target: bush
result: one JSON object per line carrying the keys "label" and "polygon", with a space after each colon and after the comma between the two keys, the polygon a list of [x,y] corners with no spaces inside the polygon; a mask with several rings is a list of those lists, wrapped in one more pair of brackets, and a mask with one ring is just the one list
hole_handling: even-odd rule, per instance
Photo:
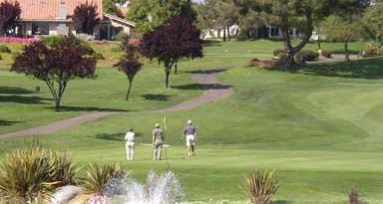
{"label": "bush", "polygon": [[331,51],[323,49],[319,49],[321,50],[318,50],[318,54],[323,57],[327,58],[331,58],[332,56],[332,55]]}
{"label": "bush", "polygon": [[41,39],[44,44],[48,46],[52,46],[60,43],[64,41],[65,37],[64,35],[51,35],[53,36],[42,37]]}
{"label": "bush", "polygon": [[95,164],[89,164],[87,172],[87,175],[82,181],[83,192],[86,194],[98,195],[102,196],[106,194],[107,188],[110,184],[110,183],[114,178],[118,178],[125,177],[127,174],[120,169],[119,165],[102,165],[102,166]]}
{"label": "bush", "polygon": [[11,53],[11,50],[8,46],[4,45],[0,45],[0,53]]}
{"label": "bush", "polygon": [[49,199],[56,188],[76,183],[74,178],[77,170],[71,162],[66,154],[61,154],[49,150],[45,150],[39,147],[36,147],[31,149],[20,150],[8,155],[3,161],[0,167],[0,197],[7,203],[30,203],[33,201],[39,201]]}
{"label": "bush", "polygon": [[285,50],[281,49],[275,49],[273,52],[274,57],[277,57],[283,54],[283,55],[287,54],[285,52]]}
{"label": "bush", "polygon": [[277,191],[279,187],[276,180],[275,182],[273,176],[274,175],[274,171],[265,171],[263,172],[255,171],[249,175],[245,178],[245,189],[250,199],[253,204],[266,204],[270,203],[272,198],[275,194]]}
{"label": "bush", "polygon": [[296,63],[300,63],[298,64],[305,63],[307,61],[316,61],[318,59],[319,55],[317,52],[310,50],[303,50],[296,53],[296,54],[294,58]]}
{"label": "bush", "polygon": [[115,40],[119,41],[123,41],[130,38],[128,34],[122,31],[121,31],[115,36]]}
{"label": "bush", "polygon": [[377,56],[382,54],[380,47],[380,46],[375,43],[369,43],[365,45],[363,50],[362,51],[362,57],[372,57]]}
{"label": "bush", "polygon": [[83,34],[85,33],[79,33],[81,34],[77,34],[76,37],[81,40],[84,41],[91,41],[95,40],[93,35]]}
{"label": "bush", "polygon": [[96,60],[104,60],[105,58],[102,53],[99,53],[95,52],[94,51],[93,56]]}

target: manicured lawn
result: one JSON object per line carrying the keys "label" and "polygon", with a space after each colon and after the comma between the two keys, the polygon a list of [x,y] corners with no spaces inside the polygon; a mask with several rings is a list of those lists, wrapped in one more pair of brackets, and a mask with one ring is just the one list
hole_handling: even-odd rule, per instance
{"label": "manicured lawn", "polygon": [[[383,58],[365,60],[351,65],[343,63],[328,65],[310,65],[296,73],[276,71],[267,71],[244,67],[247,61],[253,57],[270,58],[272,50],[279,46],[281,42],[257,41],[249,42],[232,42],[206,47],[206,59],[183,62],[180,66],[184,72],[177,76],[173,76],[173,84],[189,87],[193,83],[189,78],[190,74],[186,71],[232,65],[232,69],[220,75],[220,79],[234,87],[235,93],[228,99],[208,104],[192,110],[169,114],[135,113],[115,116],[76,127],[72,129],[48,136],[39,137],[39,141],[43,146],[70,152],[77,163],[82,166],[90,162],[109,163],[119,163],[126,169],[132,172],[133,177],[143,180],[149,170],[164,171],[171,168],[179,177],[189,200],[245,200],[246,198],[241,187],[244,175],[255,169],[276,169],[280,186],[276,198],[281,203],[344,203],[347,199],[347,192],[354,185],[358,185],[365,199],[375,203],[383,203],[383,167],[382,160],[383,140],[381,136],[383,115]],[[69,107],[94,107],[100,109],[146,110],[167,106],[202,93],[197,89],[180,90],[176,89],[166,90],[162,88],[163,73],[156,63],[152,63],[137,78],[136,89],[132,102],[125,103],[122,99],[125,89],[123,76],[111,69],[99,69],[99,79],[92,81],[76,81],[68,92],[64,104]],[[31,125],[59,119],[57,114],[50,112],[50,101],[42,100],[43,104],[17,102],[1,102],[0,115],[5,116],[4,120],[17,121],[13,116],[17,114]],[[154,123],[161,122],[166,115],[168,122],[167,126],[168,160],[159,162],[151,161],[150,133]],[[181,136],[184,123],[189,118],[193,119],[199,131],[197,158],[185,158],[184,142]],[[27,97],[40,95],[28,93],[23,89],[33,90],[35,81],[11,74],[3,70],[0,74],[1,87],[8,86],[22,88],[17,95]],[[124,146],[123,135],[128,127],[133,127],[138,134],[137,161],[133,163],[124,162]],[[7,152],[22,146],[30,146],[34,138],[0,139],[0,158]],[[143,98],[141,94],[171,94],[170,100],[152,102]],[[1,126],[1,131],[21,128],[19,122],[8,126]],[[333,50],[340,49],[341,45],[328,44],[323,46]],[[58,116],[65,117],[79,112],[68,110]],[[358,50],[359,43],[355,43],[353,49]],[[44,98],[50,97],[47,93],[41,93]],[[251,54],[248,49],[256,49],[255,53]]]}

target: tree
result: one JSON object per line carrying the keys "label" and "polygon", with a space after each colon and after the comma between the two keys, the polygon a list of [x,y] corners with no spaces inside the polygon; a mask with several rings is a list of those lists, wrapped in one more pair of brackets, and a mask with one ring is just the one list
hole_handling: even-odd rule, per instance
{"label": "tree", "polygon": [[198,23],[200,28],[209,29],[213,28],[224,31],[222,37],[223,41],[230,39],[230,35],[229,28],[236,22],[237,18],[237,9],[234,4],[232,0],[207,0],[204,4],[200,4],[196,6],[197,13],[199,14],[198,19]]}
{"label": "tree", "polygon": [[202,49],[203,51],[202,43],[200,39],[200,30],[195,27],[192,23],[191,19],[181,16],[175,16],[168,21],[164,24],[145,34],[142,41],[140,45],[140,51],[142,55],[152,60],[152,59],[156,58],[159,63],[164,63],[165,69],[165,73],[166,77],[165,82],[166,87],[169,87],[169,76],[171,72],[173,65],[177,63],[180,59],[185,58],[190,58],[192,59],[203,56]]}
{"label": "tree", "polygon": [[138,48],[133,45],[131,45],[126,43],[126,45],[125,49],[126,53],[125,54],[115,66],[118,67],[119,71],[123,72],[127,77],[129,81],[129,85],[128,90],[126,95],[126,99],[128,102],[134,78],[136,75],[141,69],[143,64],[139,61],[140,55],[139,57]]}
{"label": "tree", "polygon": [[[325,0],[258,0],[261,7],[261,11],[266,15],[267,22],[281,28],[284,44],[286,55],[285,67],[290,70],[293,70],[294,60],[294,55],[302,49],[310,41],[314,27],[314,22],[323,20],[324,19],[331,14],[337,12],[341,13],[341,12],[357,8],[361,6],[359,0],[345,0],[341,1]],[[297,45],[293,45],[289,32],[293,30],[294,28],[303,33],[303,37]]]}
{"label": "tree", "polygon": [[188,17],[194,20],[196,19],[196,13],[193,8],[191,0],[138,0],[131,3],[129,11],[126,18],[137,23],[136,29],[138,32],[145,33],[152,30],[156,27],[160,26],[174,16],[183,16]]}
{"label": "tree", "polygon": [[81,41],[72,36],[62,38],[64,39],[49,46],[40,41],[31,43],[31,44],[24,47],[22,53],[16,56],[15,61],[11,67],[11,71],[27,75],[43,81],[46,83],[54,98],[56,111],[60,111],[60,105],[65,91],[70,80],[77,78],[95,78],[96,60],[92,55],[93,51]]}
{"label": "tree", "polygon": [[89,3],[87,0],[87,2],[76,7],[74,11],[73,21],[74,21],[76,31],[79,33],[83,33],[91,35],[94,33],[94,29],[97,24],[98,24],[100,20],[98,16],[97,7],[98,6],[93,3]]}
{"label": "tree", "polygon": [[345,55],[345,59],[346,61],[350,61],[349,55],[348,44],[350,42],[356,40],[360,38],[361,30],[360,22],[358,17],[351,18],[351,17],[347,18],[341,17],[335,15],[331,15],[323,22],[321,27],[326,34],[326,38],[329,40],[335,41],[342,42],[344,43]]}
{"label": "tree", "polygon": [[104,12],[108,13],[109,14],[117,14],[117,8],[114,1],[112,0],[104,0],[103,3],[103,8]]}
{"label": "tree", "polygon": [[3,35],[8,32],[11,28],[15,27],[16,24],[20,17],[22,11],[21,10],[20,4],[16,1],[11,1],[5,0],[0,3],[0,25],[1,35]]}
{"label": "tree", "polygon": [[383,46],[383,4],[381,3],[374,6],[368,7],[362,19],[362,24],[364,29],[364,33],[370,38],[373,40],[381,47]]}

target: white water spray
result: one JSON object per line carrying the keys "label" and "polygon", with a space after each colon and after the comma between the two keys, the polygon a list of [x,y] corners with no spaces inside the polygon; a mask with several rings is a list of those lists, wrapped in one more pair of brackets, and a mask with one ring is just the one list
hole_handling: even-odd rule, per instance
{"label": "white water spray", "polygon": [[184,195],[182,191],[181,187],[174,173],[168,172],[158,175],[153,172],[150,172],[147,178],[146,184],[141,184],[134,180],[126,177],[122,183],[118,178],[111,182],[111,188],[108,187],[106,191],[108,195],[112,195],[112,203],[115,204],[174,204],[182,202],[184,199]]}

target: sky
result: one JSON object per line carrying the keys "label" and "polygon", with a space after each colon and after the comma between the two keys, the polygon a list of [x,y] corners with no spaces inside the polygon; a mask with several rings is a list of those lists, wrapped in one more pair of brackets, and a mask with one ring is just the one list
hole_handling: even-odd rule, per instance
{"label": "sky", "polygon": [[205,0],[193,0],[193,2],[203,2]]}

